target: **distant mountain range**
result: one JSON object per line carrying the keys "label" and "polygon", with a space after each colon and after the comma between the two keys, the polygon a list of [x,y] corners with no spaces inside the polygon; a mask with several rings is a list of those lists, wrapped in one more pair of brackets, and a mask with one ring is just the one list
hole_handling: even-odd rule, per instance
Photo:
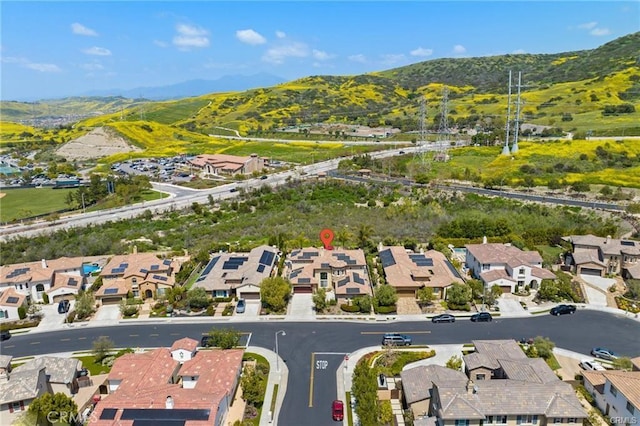
{"label": "distant mountain range", "polygon": [[260,73],[248,76],[242,75],[230,75],[212,80],[196,79],[170,85],[151,87],[139,87],[131,89],[118,89],[96,90],[83,93],[79,96],[94,97],[98,96],[105,97],[118,96],[131,99],[166,100],[173,99],[179,99],[213,93],[232,92],[243,91],[256,88],[273,86],[287,81],[280,77],[266,73]]}

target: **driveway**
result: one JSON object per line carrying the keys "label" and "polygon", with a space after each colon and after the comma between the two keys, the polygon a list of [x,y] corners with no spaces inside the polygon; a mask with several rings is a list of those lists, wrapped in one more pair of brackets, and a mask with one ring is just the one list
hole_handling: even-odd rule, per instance
{"label": "driveway", "polygon": [[602,290],[602,291],[607,292],[610,287],[616,283],[615,279],[601,277],[581,274],[580,277],[583,281]]}
{"label": "driveway", "polygon": [[[42,310],[43,318],[36,329],[36,331],[44,331],[57,330],[61,329],[66,320],[67,315],[58,313],[57,309],[58,307],[58,303],[52,303],[54,304],[41,305]],[[70,311],[72,311],[75,301],[70,301]]]}
{"label": "driveway", "polygon": [[231,321],[240,321],[249,319],[254,320],[258,318],[260,314],[261,306],[261,300],[245,300],[245,313],[240,313],[234,312],[233,316],[231,317]]}
{"label": "driveway", "polygon": [[526,312],[518,300],[511,297],[506,297],[509,295],[504,295],[498,299],[498,304],[500,312],[500,316],[522,316],[526,314]]}
{"label": "driveway", "polygon": [[91,322],[117,323],[120,318],[120,305],[102,305],[98,310],[95,315]]}
{"label": "driveway", "polygon": [[287,315],[287,319],[300,321],[307,320],[315,320],[315,313],[313,301],[312,299],[313,295],[311,294],[293,294],[289,306]]}

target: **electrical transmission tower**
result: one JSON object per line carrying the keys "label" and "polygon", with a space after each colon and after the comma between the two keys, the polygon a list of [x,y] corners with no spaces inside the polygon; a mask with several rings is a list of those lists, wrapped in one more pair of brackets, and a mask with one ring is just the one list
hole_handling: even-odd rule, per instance
{"label": "electrical transmission tower", "polygon": [[448,123],[448,96],[449,90],[446,84],[443,88],[443,97],[441,102],[440,113],[440,117],[438,131],[438,152],[437,156],[440,161],[446,161],[448,158],[447,151],[449,143],[450,135],[450,131]]}
{"label": "electrical transmission tower", "polygon": [[508,92],[508,102],[506,122],[506,134],[504,146],[502,152],[503,155],[510,155],[509,143],[510,133],[511,108],[511,88],[512,76],[512,72],[510,69],[509,73]]}
{"label": "electrical transmission tower", "polygon": [[518,76],[517,96],[516,105],[516,111],[514,129],[514,141],[511,148],[511,153],[517,153],[519,149],[518,147],[519,125],[520,121],[521,101],[521,76],[523,72],[519,71]]}
{"label": "electrical transmission tower", "polygon": [[417,157],[423,166],[426,164],[426,147],[427,143],[426,138],[427,129],[426,120],[427,109],[425,96],[423,96],[420,101],[420,107],[419,112],[420,116],[419,127],[419,137],[417,142],[418,148],[415,152],[414,157]]}

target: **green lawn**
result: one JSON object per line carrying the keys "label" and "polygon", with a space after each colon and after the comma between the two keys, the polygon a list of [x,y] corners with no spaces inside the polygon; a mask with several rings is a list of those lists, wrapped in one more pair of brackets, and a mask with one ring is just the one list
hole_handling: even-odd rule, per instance
{"label": "green lawn", "polygon": [[2,189],[0,192],[6,194],[0,200],[0,221],[5,222],[16,220],[37,215],[50,213],[69,208],[65,201],[68,192],[76,191],[76,189],[29,188],[22,188],[20,189]]}
{"label": "green lawn", "polygon": [[88,370],[92,376],[96,375],[109,373],[110,368],[102,365],[95,362],[95,358],[92,354],[87,356],[80,356],[76,358],[82,361],[82,366]]}

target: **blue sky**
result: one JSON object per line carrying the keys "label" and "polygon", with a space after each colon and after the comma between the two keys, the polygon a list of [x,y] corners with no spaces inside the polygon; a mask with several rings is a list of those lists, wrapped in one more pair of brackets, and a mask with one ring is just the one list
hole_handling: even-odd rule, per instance
{"label": "blue sky", "polygon": [[279,2],[257,1],[140,1],[96,1],[4,1],[0,2],[1,28],[1,100],[30,100],[75,95],[93,90],[118,88],[125,89],[173,84],[193,79],[216,79],[226,75],[268,73],[290,80],[309,75],[351,75],[383,70],[441,57],[469,57],[513,53],[551,53],[594,48],[621,36],[640,30],[640,2],[604,1],[563,2],[553,1],[445,1],[352,1],[287,1]]}

